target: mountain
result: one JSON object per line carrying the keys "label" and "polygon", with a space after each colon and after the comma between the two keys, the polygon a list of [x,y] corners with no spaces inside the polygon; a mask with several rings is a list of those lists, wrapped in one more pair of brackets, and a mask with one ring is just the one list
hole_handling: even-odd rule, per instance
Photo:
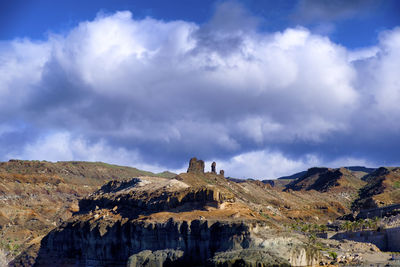
{"label": "mountain", "polygon": [[353,210],[357,211],[357,210],[373,208],[380,207],[392,204],[396,204],[400,203],[400,168],[396,167],[380,167],[373,172],[363,177],[363,179],[367,184],[360,189],[358,198],[354,202],[352,206]]}
{"label": "mountain", "polygon": [[[307,249],[305,237],[292,232],[289,238],[281,238],[279,232],[286,231],[283,225],[303,220],[324,223],[349,212],[349,202],[345,196],[323,193],[315,191],[294,193],[281,191],[259,181],[250,179],[242,180],[227,179],[221,174],[214,172],[204,172],[204,162],[191,159],[188,171],[172,178],[146,177],[109,181],[98,190],[79,201],[79,211],[43,238],[36,260],[37,266],[53,266],[73,264],[77,266],[85,266],[89,264],[97,266],[121,265],[138,266],[147,262],[159,261],[179,266],[226,266],[238,264],[237,260],[244,262],[275,263],[279,265],[305,265],[317,262],[316,255],[311,253],[312,249]],[[23,254],[15,262],[21,261]]]}
{"label": "mountain", "polygon": [[356,172],[361,172],[368,173],[368,174],[373,172],[377,169],[375,168],[370,168],[362,166],[346,166],[348,167],[343,167],[351,171]]}
{"label": "mountain", "polygon": [[307,173],[307,171],[302,171],[288,176],[284,176],[277,178],[278,180],[282,179],[287,180],[297,179],[303,176],[303,175]]}
{"label": "mountain", "polygon": [[[48,162],[11,160],[0,164],[0,233],[1,237],[0,258],[3,251],[12,253],[14,258],[9,266],[143,266],[161,264],[165,266],[245,266],[274,264],[280,266],[302,266],[320,263],[331,264],[332,258],[326,253],[319,253],[320,247],[329,247],[336,253],[354,258],[355,253],[366,253],[375,255],[370,246],[365,247],[358,245],[357,252],[341,241],[318,239],[319,244],[310,241],[308,235],[293,229],[323,225],[351,212],[351,205],[357,197],[357,190],[369,181],[367,176],[360,180],[350,169],[311,168],[297,179],[280,179],[275,181],[284,182],[290,181],[291,189],[251,179],[242,180],[231,178],[225,178],[222,170],[217,175],[215,163],[213,172],[204,172],[204,161],[192,158],[187,172],[177,175],[167,172],[156,174],[132,168],[96,162]],[[349,259],[348,264],[353,265],[360,263]]]}
{"label": "mountain", "polygon": [[333,190],[344,190],[349,189],[352,191],[357,190],[363,186],[365,182],[355,176],[351,171],[346,168],[341,168],[335,169],[320,167],[315,167],[307,170],[305,174],[299,178],[287,184],[285,190],[292,190],[296,191],[303,190],[314,190],[322,192],[325,192]]}

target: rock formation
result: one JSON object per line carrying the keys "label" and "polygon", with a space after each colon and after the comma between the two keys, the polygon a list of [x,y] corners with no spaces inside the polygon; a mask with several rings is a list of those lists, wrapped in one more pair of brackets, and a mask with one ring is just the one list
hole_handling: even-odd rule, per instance
{"label": "rock formation", "polygon": [[[28,247],[39,247],[40,239],[62,222],[70,218],[74,212],[78,211],[78,201],[89,194],[96,190],[106,182],[112,179],[126,179],[143,175],[157,175],[152,173],[128,167],[124,167],[97,162],[59,162],[55,163],[43,161],[11,160],[7,162],[0,162],[0,250],[7,249],[8,256],[15,256]],[[23,259],[22,266],[33,266],[35,252],[31,251],[30,256]],[[168,176],[175,175],[168,173],[163,173]],[[12,253],[8,251],[12,247]]]}
{"label": "rock formation", "polygon": [[216,174],[216,162],[213,162],[211,165],[211,172]]}
{"label": "rock formation", "polygon": [[[129,178],[121,179],[123,172],[113,174],[116,179],[105,184],[99,189],[79,201],[79,209],[68,219],[61,223],[41,240],[38,256],[30,254],[32,246],[17,257],[9,266],[128,266],[230,266],[263,266],[280,265],[307,266],[317,264],[321,262],[325,265],[334,263],[329,253],[320,251],[320,246],[316,246],[305,233],[293,232],[299,221],[322,225],[338,217],[350,212],[351,197],[355,198],[357,193],[354,188],[360,181],[343,169],[311,169],[285,192],[253,179],[225,179],[223,169],[216,175],[216,164],[212,164],[212,172],[204,172],[204,161],[192,158],[187,173],[182,173],[173,177],[137,176],[126,174]],[[350,251],[346,242],[318,239],[318,243],[336,253],[338,257],[345,252],[359,255],[359,250]],[[14,185],[20,187],[32,181],[19,175]],[[384,181],[391,181],[390,177],[396,178],[394,173]],[[0,208],[0,227],[2,223],[2,212]],[[393,188],[398,187],[393,179]],[[358,262],[348,262],[355,266]],[[376,173],[370,180],[375,180]],[[367,253],[379,253],[371,252],[368,247]],[[5,240],[1,234],[0,240]],[[0,180],[0,194],[2,189]]]}
{"label": "rock formation", "polygon": [[187,172],[188,173],[204,173],[204,161],[202,160],[196,160],[198,159],[194,157],[192,158],[191,158],[189,162],[189,166]]}
{"label": "rock formation", "polygon": [[[130,267],[135,267],[140,266],[147,267],[151,267],[166,266],[164,267],[172,266],[170,267],[177,266],[184,266],[182,258],[183,258],[184,252],[181,250],[166,249],[164,250],[156,250],[158,251],[145,250],[133,255],[129,258],[127,266]],[[179,262],[182,261],[182,264]]]}

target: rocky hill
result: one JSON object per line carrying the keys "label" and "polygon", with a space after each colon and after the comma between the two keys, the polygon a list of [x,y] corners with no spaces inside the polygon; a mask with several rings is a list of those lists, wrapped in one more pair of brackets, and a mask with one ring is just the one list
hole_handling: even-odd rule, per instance
{"label": "rocky hill", "polygon": [[[195,265],[228,266],[239,261],[259,263],[272,262],[279,264],[305,265],[317,262],[319,258],[313,246],[307,243],[306,237],[295,233],[285,233],[284,225],[299,221],[310,221],[324,223],[348,212],[352,200],[345,194],[333,195],[315,191],[283,192],[257,180],[247,180],[236,182],[225,178],[222,170],[217,175],[215,163],[212,172],[204,172],[204,162],[194,158],[190,162],[188,171],[171,178],[145,176],[119,181],[111,181],[79,202],[79,210],[73,216],[51,232],[42,240],[40,250],[36,262],[37,266],[88,266],[120,266],[124,265],[139,266],[144,262],[159,261],[176,265],[188,266]],[[23,263],[27,254],[22,254],[14,263]]]}
{"label": "rocky hill", "polygon": [[358,196],[357,190],[374,178],[364,177],[362,181],[353,171],[346,169],[311,168],[303,175],[290,183],[285,190],[283,185],[277,185],[250,179],[244,180],[225,178],[223,169],[218,172],[215,161],[211,166],[211,172],[205,172],[204,161],[194,158],[189,161],[188,172],[177,175],[167,172],[155,174],[131,168],[99,163],[77,162],[65,162],[11,161],[0,164],[0,220],[3,250],[16,254],[23,251],[11,262],[11,266],[99,266],[187,266],[195,265],[202,266],[249,266],[270,264],[303,266],[322,262],[327,265],[332,259],[328,251],[348,255],[349,259],[344,263],[355,264],[360,263],[356,255],[381,253],[374,249],[332,240],[314,240],[307,234],[298,231],[297,225],[323,225],[351,212],[350,206]]}
{"label": "rocky hill", "polygon": [[387,205],[396,204],[400,203],[400,168],[396,167],[380,167],[362,179],[368,183],[360,189],[358,198],[354,202],[352,208],[356,211],[363,209],[367,209],[385,206]]}
{"label": "rocky hill", "polygon": [[328,168],[316,167],[314,168],[310,168],[304,175],[288,184],[285,189],[286,191],[289,190],[299,191],[300,190],[315,190],[321,192],[344,190],[345,191],[356,191],[363,186],[365,182],[359,178],[351,171],[346,168],[332,169]]}
{"label": "rocky hill", "polygon": [[[41,238],[58,225],[69,218],[75,212],[79,210],[78,200],[86,196],[96,190],[107,181],[115,179],[126,179],[142,175],[151,175],[156,176],[155,174],[128,167],[124,167],[102,163],[78,162],[56,162],[11,160],[7,162],[0,162],[0,248],[15,255],[30,246],[38,248]],[[167,177],[172,176],[167,173]]]}

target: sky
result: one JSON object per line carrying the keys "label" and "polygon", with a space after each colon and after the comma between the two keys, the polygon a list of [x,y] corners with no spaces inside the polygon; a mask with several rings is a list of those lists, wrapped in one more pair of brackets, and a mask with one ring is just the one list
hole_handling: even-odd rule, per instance
{"label": "sky", "polygon": [[207,170],[212,161],[217,161],[217,169],[223,168],[227,176],[245,178],[268,179],[291,174],[315,166],[333,167],[357,165],[370,166],[400,166],[400,0],[298,0],[278,1],[244,0],[229,1],[195,0],[147,1],[109,0],[86,1],[16,0],[12,1],[0,0],[0,160],[18,159],[60,161],[69,160],[100,161],[135,167],[156,172],[166,170],[184,172],[190,158],[195,156],[206,161]]}

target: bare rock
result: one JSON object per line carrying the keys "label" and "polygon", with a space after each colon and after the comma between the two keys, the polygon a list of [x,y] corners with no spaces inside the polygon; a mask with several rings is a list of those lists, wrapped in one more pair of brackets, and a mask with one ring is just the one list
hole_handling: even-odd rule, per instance
{"label": "bare rock", "polygon": [[190,159],[189,166],[187,172],[188,173],[204,173],[204,161],[202,160],[198,160],[195,157]]}
{"label": "bare rock", "polygon": [[266,250],[256,249],[244,249],[240,250],[236,250],[216,253],[214,257],[208,261],[208,266],[244,266],[248,267],[255,266],[260,266],[264,267],[271,266],[290,266],[290,263],[285,259],[271,252]]}
{"label": "bare rock", "polygon": [[164,250],[158,250],[153,252],[150,250],[144,250],[138,253],[133,255],[129,258],[127,266],[130,267],[144,266],[149,267],[176,266],[174,265],[179,264],[179,260],[184,256],[184,252],[180,250],[166,249]]}
{"label": "bare rock", "polygon": [[211,165],[211,172],[216,174],[216,162],[213,162]]}

